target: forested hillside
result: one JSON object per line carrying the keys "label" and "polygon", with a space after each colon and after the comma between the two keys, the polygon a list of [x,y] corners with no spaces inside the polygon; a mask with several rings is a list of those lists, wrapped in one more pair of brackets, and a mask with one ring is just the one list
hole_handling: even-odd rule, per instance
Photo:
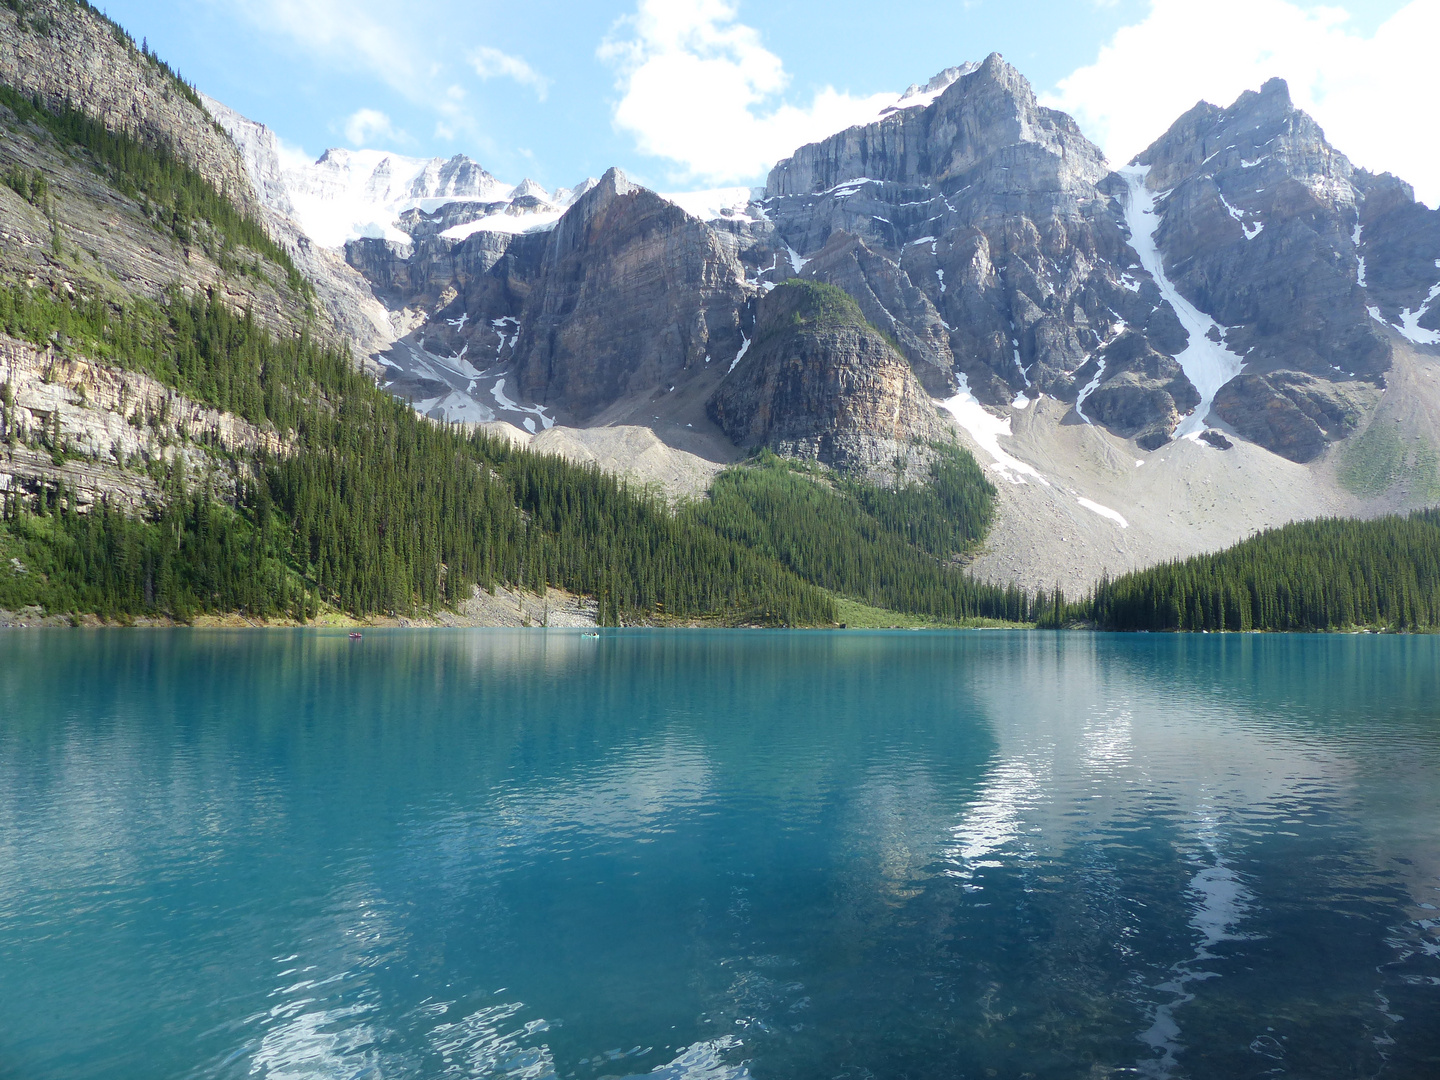
{"label": "forested hillside", "polygon": [[765,450],[752,467],[726,471],[712,486],[710,497],[690,512],[724,538],[773,559],[799,576],[834,593],[877,607],[949,623],[977,617],[1024,621],[1032,618],[1032,599],[1016,588],[977,582],[952,561],[974,547],[989,527],[995,492],[969,453],[953,447],[940,446],[928,477],[897,488],[881,488],[848,479],[817,467],[783,460]]}
{"label": "forested hillside", "polygon": [[[461,603],[478,587],[560,588],[595,598],[600,622],[703,619],[761,625],[821,625],[835,622],[835,595],[947,622],[974,616],[1026,619],[1033,603],[1019,590],[978,585],[953,565],[987,530],[995,493],[967,452],[943,447],[930,474],[894,489],[878,489],[819,469],[805,476],[770,458],[727,472],[710,498],[678,509],[599,470],[514,448],[506,441],[421,419],[362,374],[348,353],[321,339],[307,284],[264,227],[162,144],[108,129],[72,104],[56,109],[0,86],[0,113],[24,150],[2,179],[49,224],[50,248],[0,283],[0,332],[45,361],[44,384],[70,359],[144,374],[169,395],[143,409],[124,395],[112,405],[139,439],[72,438],[66,395],[86,407],[86,385],[18,388],[0,371],[0,455],[42,462],[47,474],[12,474],[0,500],[0,609],[100,614],[104,618],[238,612],[254,618],[307,620],[328,609],[360,617],[431,610]],[[226,288],[173,286],[149,295],[71,248],[85,233],[79,196],[98,178],[140,222],[167,238],[177,265],[198,251],[212,261]],[[265,326],[233,299],[278,269],[291,324]],[[165,414],[173,408],[235,417],[251,435],[242,446]],[[134,477],[150,498],[138,511],[107,496],[104,479]],[[68,464],[102,480],[83,499],[64,482]],[[53,176],[27,161],[52,161]]]}
{"label": "forested hillside", "polygon": [[[812,624],[833,619],[830,597],[772,562],[719,539],[711,529],[595,470],[511,449],[507,443],[424,421],[357,372],[348,355],[319,346],[306,336],[281,341],[211,297],[116,313],[104,304],[13,288],[0,296],[5,330],[44,341],[56,332],[71,347],[145,370],[204,402],[273,430],[290,449],[259,458],[232,506],[217,505],[210,490],[186,492],[182,469],[155,461],[142,466],[160,474],[170,497],[154,522],[136,522],[108,509],[81,515],[63,489],[49,490],[33,501],[13,492],[5,497],[6,540],[29,573],[0,575],[0,608],[38,602],[61,611],[94,611],[107,616],[241,610],[258,617],[313,616],[320,603],[357,615],[431,608],[462,600],[476,584],[557,585],[599,598],[604,619],[659,609],[679,615],[723,615],[741,621]],[[4,439],[45,442],[45,432],[23,432],[7,421]],[[63,445],[46,445],[60,459],[67,451]]]}
{"label": "forested hillside", "polygon": [[1395,516],[1366,521],[1331,519],[1295,523],[1260,534],[1224,552],[1155,567],[1101,583],[1089,603],[1070,610],[1109,630],[1318,631],[1365,628],[1417,631],[1440,629],[1440,511],[1430,510],[1403,517]]}
{"label": "forested hillside", "polygon": [[[115,310],[104,303],[14,287],[0,293],[0,325],[8,334],[91,354],[150,373],[198,400],[273,431],[287,450],[256,458],[250,477],[227,504],[207,488],[186,491],[183,467],[132,461],[164,483],[168,501],[152,521],[135,521],[107,506],[82,514],[62,486],[34,498],[6,494],[0,554],[19,560],[27,572],[0,574],[0,608],[31,604],[110,617],[240,610],[257,617],[313,618],[322,604],[360,616],[455,604],[478,585],[558,586],[599,599],[601,621],[703,616],[744,623],[810,625],[834,622],[833,594],[947,621],[976,616],[1022,620],[1032,615],[1032,600],[1018,590],[977,584],[949,562],[984,535],[995,494],[968,452],[944,447],[925,481],[883,490],[816,469],[810,475],[770,456],[722,475],[711,497],[679,511],[601,471],[513,448],[508,442],[427,421],[374,386],[341,352],[321,347],[306,335],[281,341],[212,297]],[[11,419],[5,386],[4,441],[29,441],[62,460],[69,451],[45,432],[22,431]]]}

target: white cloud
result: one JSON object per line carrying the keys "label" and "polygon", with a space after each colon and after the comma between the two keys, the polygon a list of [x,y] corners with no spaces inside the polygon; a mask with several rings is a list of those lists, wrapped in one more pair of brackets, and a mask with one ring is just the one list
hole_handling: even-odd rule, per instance
{"label": "white cloud", "polygon": [[481,46],[470,54],[469,60],[477,75],[483,80],[499,77],[509,78],[534,90],[539,100],[544,101],[547,95],[550,80],[535,71],[523,58],[511,55],[493,47]]}
{"label": "white cloud", "polygon": [[777,161],[801,145],[868,119],[896,99],[894,93],[858,98],[826,86],[803,108],[777,101],[790,80],[780,58],[765,48],[756,29],[737,22],[733,0],[640,0],[636,13],[622,20],[599,50],[600,58],[616,66],[621,97],[614,107],[615,128],[633,134],[641,152],[675,161],[682,177],[717,184],[758,179]]}
{"label": "white cloud", "polygon": [[1115,163],[1127,161],[1161,134],[1176,117],[1202,99],[1224,106],[1274,75],[1288,80],[1294,101],[1319,121],[1330,141],[1357,164],[1375,171],[1391,171],[1415,186],[1418,197],[1433,207],[1440,202],[1440,139],[1435,138],[1433,53],[1440,36],[1440,0],[1412,0],[1367,38],[1349,28],[1349,13],[1338,7],[1303,8],[1286,0],[1154,0],[1144,20],[1119,31],[1094,62],[1061,80],[1045,103],[1069,111]]}
{"label": "white cloud", "polygon": [[345,121],[344,130],[347,139],[354,145],[358,147],[365,145],[374,139],[384,137],[394,137],[398,134],[393,127],[390,118],[383,112],[368,108],[361,108],[354,113]]}
{"label": "white cloud", "polygon": [[[464,88],[454,84],[454,67],[445,51],[436,52],[434,26],[449,17],[443,6],[428,0],[398,6],[391,0],[220,0],[263,31],[288,39],[316,62],[338,70],[367,73],[413,105],[436,112],[435,137],[449,140],[464,136],[490,146],[473,109],[466,105]],[[523,60],[483,46],[470,54],[471,65],[482,79],[501,74],[533,88],[543,100],[549,83]],[[452,52],[464,53],[459,45]]]}
{"label": "white cloud", "polygon": [[343,59],[351,65],[368,68],[393,88],[402,91],[413,83],[417,74],[416,50],[407,42],[402,9],[365,3],[361,0],[257,0],[237,5],[238,9],[263,28],[289,37],[312,53],[329,58]]}

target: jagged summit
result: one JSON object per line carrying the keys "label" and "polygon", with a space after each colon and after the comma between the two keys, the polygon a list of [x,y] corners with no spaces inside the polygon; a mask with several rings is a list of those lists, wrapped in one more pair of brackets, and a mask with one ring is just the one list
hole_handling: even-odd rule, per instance
{"label": "jagged summit", "polygon": [[929,105],[942,93],[961,78],[975,71],[979,66],[979,62],[972,62],[957,66],[948,67],[923,84],[912,84],[903,92],[895,103],[881,110],[878,118],[882,119],[897,111]]}
{"label": "jagged summit", "polygon": [[1027,79],[996,52],[982,62],[949,69],[930,83],[942,88],[917,95],[913,107],[898,106],[875,121],[846,130],[799,149],[772,169],[766,184],[767,197],[821,192],[859,178],[900,183],[960,182],[960,178],[998,152],[1030,144],[1058,161],[1047,170],[1061,183],[1073,176],[1096,182],[1108,172],[1101,150],[1085,138],[1071,117],[1040,105]]}
{"label": "jagged summit", "polygon": [[[1345,435],[1374,405],[1396,333],[1420,344],[1439,334],[1429,217],[1400,182],[1355,170],[1276,78],[1223,107],[1200,101],[1118,174],[1070,116],[1041,105],[1027,79],[999,53],[914,83],[875,119],[800,148],[773,168],[762,192],[740,189],[661,196],[638,187],[618,168],[573,190],[548,193],[531,179],[507,188],[467,158],[423,161],[374,152],[332,151],[298,177],[256,178],[267,198],[278,185],[311,235],[351,243],[348,258],[378,282],[416,281],[417,295],[443,297],[447,278],[466,296],[476,272],[508,282],[468,315],[479,325],[513,317],[521,324],[509,345],[524,392],[573,415],[595,416],[640,383],[617,368],[624,317],[594,310],[580,335],[568,333],[572,304],[590,287],[560,289],[560,270],[598,281],[597,253],[631,228],[668,236],[701,261],[666,289],[711,291],[702,321],[632,362],[653,372],[689,369],[699,342],[715,337],[716,296],[737,308],[717,329],[749,325],[743,299],[794,275],[842,287],[896,344],[932,395],[947,396],[960,384],[988,407],[1024,408],[1042,395],[1070,406],[1077,422],[1100,425],[1148,450],[1217,425],[1295,460],[1308,460]],[[1401,220],[1423,240],[1401,252],[1392,235]],[[587,348],[608,358],[588,374],[571,371]],[[547,294],[517,307],[535,275]],[[673,317],[678,292],[651,298]],[[540,233],[535,245],[504,239]]]}
{"label": "jagged summit", "polygon": [[541,185],[529,178],[525,178],[508,193],[508,199],[515,200],[526,198],[536,198],[550,202],[551,196]]}

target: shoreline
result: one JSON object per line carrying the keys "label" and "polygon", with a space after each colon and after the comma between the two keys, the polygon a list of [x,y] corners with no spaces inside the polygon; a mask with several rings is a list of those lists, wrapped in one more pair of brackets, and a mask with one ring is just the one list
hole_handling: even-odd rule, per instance
{"label": "shoreline", "polygon": [[341,614],[328,614],[304,623],[293,620],[261,620],[237,613],[199,615],[188,623],[168,617],[147,616],[109,622],[94,614],[45,615],[25,609],[18,613],[0,610],[0,630],[72,629],[79,630],[164,630],[168,629],[221,630],[287,630],[302,629],[322,631],[489,629],[555,630],[708,630],[944,633],[962,631],[988,632],[1001,631],[1143,635],[1202,636],[1264,636],[1287,635],[1335,636],[1434,636],[1440,630],[1361,627],[1337,629],[1217,631],[1169,630],[1103,630],[1091,626],[1039,627],[1030,624],[962,625],[845,625],[781,627],[750,624],[722,624],[712,620],[649,622],[609,627],[590,622],[568,621],[545,622],[488,620],[447,611],[419,616],[382,616],[364,620]]}

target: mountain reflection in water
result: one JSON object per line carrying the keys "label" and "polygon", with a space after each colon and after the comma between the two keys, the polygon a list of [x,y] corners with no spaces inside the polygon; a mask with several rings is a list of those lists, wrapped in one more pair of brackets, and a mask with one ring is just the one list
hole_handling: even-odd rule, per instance
{"label": "mountain reflection in water", "polygon": [[340,632],[44,632],[0,634],[0,1077],[58,1077],[763,1077],[1434,1076],[1440,1068],[1440,723],[1440,641],[1431,638],[1106,636],[1021,633],[606,632],[597,643],[565,631],[372,631],[354,645]]}

